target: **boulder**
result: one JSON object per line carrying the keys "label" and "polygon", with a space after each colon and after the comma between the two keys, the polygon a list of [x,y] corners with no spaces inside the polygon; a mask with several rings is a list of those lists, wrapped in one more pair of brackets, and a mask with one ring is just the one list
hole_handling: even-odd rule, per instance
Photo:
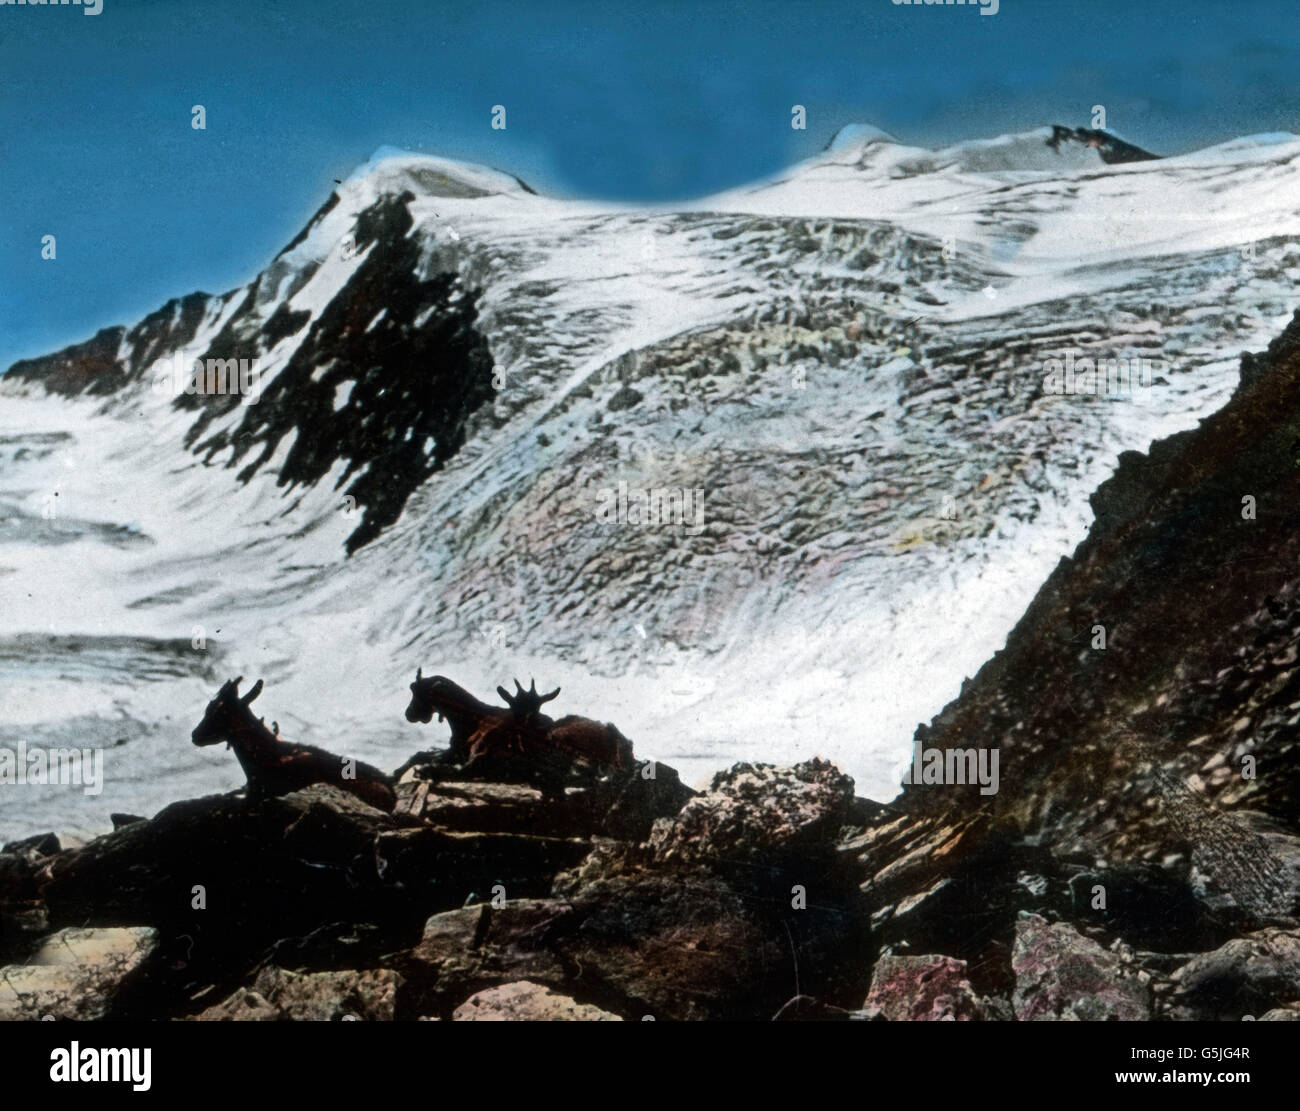
{"label": "boulder", "polygon": [[1012,1003],[1018,1021],[1051,1020],[1144,1020],[1151,1017],[1150,974],[1126,966],[1118,956],[1082,935],[1067,923],[1050,923],[1039,915],[1025,914],[1018,920],[1011,961],[1016,983]]}
{"label": "boulder", "polygon": [[396,828],[394,818],[329,785],[318,785],[280,797],[255,801],[231,796],[215,796],[173,804],[149,821],[133,823],[94,840],[80,850],[53,857],[42,892],[52,925],[148,925],[161,931],[169,959],[184,978],[176,980],[168,1005],[180,1005],[195,987],[233,985],[260,962],[265,949],[280,939],[306,936],[326,924],[344,921],[374,924],[391,936],[394,949],[415,937],[428,909],[381,877],[374,847],[379,833]]}
{"label": "boulder", "polygon": [[59,838],[52,832],[30,837],[7,843],[0,849],[0,853],[8,854],[12,853],[36,858],[52,856],[58,853],[61,848]]}
{"label": "boulder", "polygon": [[115,831],[116,830],[137,822],[147,821],[146,817],[127,813],[115,812],[110,814],[110,820]]}
{"label": "boulder", "polygon": [[[32,948],[49,929],[46,911],[39,897],[39,878],[45,860],[21,841],[6,847],[6,851],[0,854],[0,962],[19,963],[29,955]],[[44,839],[30,839],[39,843]]]}
{"label": "boulder", "polygon": [[553,991],[545,986],[525,981],[517,981],[475,993],[452,1013],[452,1019],[458,1021],[623,1021],[620,1017],[592,1005],[579,1003],[570,997]]}
{"label": "boulder", "polygon": [[281,936],[301,926],[314,925],[327,907],[330,921],[348,904],[358,907],[356,891],[380,888],[373,858],[374,836],[393,825],[393,819],[332,786],[318,785],[285,796],[256,801],[230,796],[213,796],[171,804],[150,821],[130,824],[53,859],[43,894],[53,925],[88,922],[99,925],[146,924],[191,933],[203,926]]}
{"label": "boulder", "polygon": [[458,832],[426,827],[383,832],[376,839],[372,855],[383,881],[426,907],[449,908],[487,899],[503,889],[505,899],[546,896],[557,874],[578,864],[591,849],[586,839],[534,835],[526,832]]}
{"label": "boulder", "polygon": [[251,988],[238,991],[225,1000],[193,1016],[192,1021],[330,1021],[345,1020],[392,1021],[401,980],[400,974],[387,969],[297,973],[272,966],[261,970]]}
{"label": "boulder", "polygon": [[1073,874],[1069,882],[1074,922],[1098,925],[1132,945],[1164,952],[1208,949],[1226,939],[1225,929],[1195,892],[1190,878],[1152,864],[1136,863],[1089,870]]}
{"label": "boulder", "polygon": [[568,785],[558,794],[547,796],[536,785],[508,780],[500,782],[469,777],[445,763],[415,766],[407,770],[397,788],[399,811],[445,830],[468,832],[521,832],[558,837],[610,836],[632,841],[644,841],[656,819],[675,815],[695,793],[683,784],[674,768],[657,762],[645,762],[628,771],[600,775],[569,768]]}
{"label": "boulder", "polygon": [[659,761],[640,762],[632,771],[613,774],[601,780],[593,790],[598,821],[597,834],[630,842],[643,842],[649,837],[656,821],[676,817],[690,800],[696,796],[696,792],[682,783],[676,770]]}
{"label": "boulder", "polygon": [[677,1020],[769,1018],[797,991],[800,975],[810,973],[815,942],[801,946],[803,925],[794,912],[785,917],[794,927],[788,933],[777,907],[742,897],[721,879],[703,874],[637,874],[600,879],[573,894],[571,919],[552,944],[567,966],[578,970],[577,981],[589,996],[619,1001],[613,1009],[635,1020],[647,1016]]}
{"label": "boulder", "polygon": [[404,977],[399,1017],[450,1017],[454,1008],[477,991],[523,980],[553,986],[567,984],[569,972],[551,945],[552,937],[571,922],[573,910],[564,900],[523,899],[508,901],[498,908],[486,903],[433,915],[426,922],[421,940],[400,962]]}
{"label": "boulder", "polygon": [[559,836],[582,836],[591,825],[584,799],[567,796],[562,800],[545,799],[539,789],[528,784],[487,782],[474,780],[435,782],[417,780],[399,785],[399,800],[409,795],[408,811],[411,815],[443,830],[458,832],[503,832],[527,830],[531,833]]}
{"label": "boulder", "polygon": [[1211,952],[1197,955],[1173,973],[1174,989],[1170,1002],[1170,1017],[1189,1020],[1238,1021],[1246,1014],[1260,1016],[1272,1010],[1300,1002],[1300,931],[1270,928],[1229,941]]}
{"label": "boulder", "polygon": [[[399,964],[407,983],[398,1017],[447,1016],[473,993],[522,979],[569,994],[625,1018],[708,1019],[771,1018],[805,981],[836,1002],[834,977],[826,969],[842,959],[851,983],[840,995],[863,991],[851,977],[860,976],[860,965],[842,957],[853,948],[834,930],[827,938],[827,911],[791,912],[788,900],[768,902],[739,894],[721,878],[705,873],[634,873],[607,875],[578,887],[568,899],[524,899],[461,909],[430,917],[420,943]],[[850,919],[831,916],[835,928],[851,934]]]}
{"label": "boulder", "polygon": [[873,971],[871,987],[863,1010],[888,1021],[968,1021],[985,1017],[980,1001],[969,983],[966,962],[943,956],[886,955],[879,958]]}
{"label": "boulder", "polygon": [[117,996],[154,953],[158,937],[153,929],[132,927],[103,929],[63,929],[50,936],[27,963],[0,968],[0,1021],[25,1019],[39,1020],[46,1016],[82,1021],[93,1021],[110,1017]]}
{"label": "boulder", "polygon": [[836,836],[854,813],[853,780],[826,761],[813,760],[790,767],[742,763],[716,775],[707,791],[689,800],[675,817],[655,821],[649,840],[657,863],[688,864],[761,861],[766,865],[790,863],[833,853]]}

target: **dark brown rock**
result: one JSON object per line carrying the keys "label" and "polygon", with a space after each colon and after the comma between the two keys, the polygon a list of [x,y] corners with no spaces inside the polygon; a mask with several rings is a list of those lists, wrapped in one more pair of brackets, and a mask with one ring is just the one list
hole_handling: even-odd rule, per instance
{"label": "dark brown rock", "polygon": [[863,1009],[890,1021],[970,1021],[985,1017],[984,1010],[968,979],[966,962],[943,956],[888,955],[880,957],[874,969],[870,991]]}
{"label": "dark brown rock", "polygon": [[1196,956],[1173,974],[1175,989],[1171,999],[1171,1018],[1189,1020],[1238,1021],[1245,1015],[1261,1016],[1270,1010],[1300,1003],[1300,932],[1280,929],[1266,929],[1228,942],[1214,951]]}
{"label": "dark brown rock", "polygon": [[386,969],[358,971],[352,970],[301,974],[269,966],[260,972],[250,988],[238,991],[225,1000],[191,1017],[191,1021],[393,1021],[396,998],[401,985],[401,975]]}
{"label": "dark brown rock", "polygon": [[1040,916],[1026,914],[1018,923],[1012,961],[1016,982],[1013,1004],[1018,1021],[1053,1020],[1106,1020],[1135,1021],[1151,1018],[1150,977],[1136,968],[1126,967],[1118,957],[1064,923],[1051,924]]}
{"label": "dark brown rock", "polygon": [[826,761],[813,760],[790,767],[741,763],[715,776],[708,791],[689,800],[675,818],[657,821],[649,838],[657,862],[676,864],[762,859],[767,863],[823,855],[831,850],[840,828],[848,822],[854,810],[853,780]]}
{"label": "dark brown rock", "polygon": [[386,831],[375,838],[374,855],[383,882],[430,907],[449,907],[491,898],[499,887],[505,899],[546,896],[557,874],[576,865],[591,849],[587,840],[516,833],[488,833],[454,832],[431,827]]}
{"label": "dark brown rock", "polygon": [[453,1012],[452,1018],[456,1021],[623,1021],[620,1017],[589,1004],[583,1004],[543,986],[525,981],[518,981],[477,992]]}
{"label": "dark brown rock", "polygon": [[49,937],[33,956],[22,964],[0,968],[0,982],[7,986],[0,993],[0,1020],[41,1020],[44,1016],[88,1022],[111,1017],[117,995],[135,977],[157,947],[157,932],[146,928],[117,928],[113,929],[64,929]]}
{"label": "dark brown rock", "polygon": [[419,944],[404,957],[401,966],[405,977],[400,1017],[450,1017],[454,1009],[477,991],[520,980],[560,987],[568,982],[569,970],[551,946],[554,935],[569,925],[573,909],[564,901],[540,899],[508,901],[498,909],[486,903],[437,914],[427,920]]}

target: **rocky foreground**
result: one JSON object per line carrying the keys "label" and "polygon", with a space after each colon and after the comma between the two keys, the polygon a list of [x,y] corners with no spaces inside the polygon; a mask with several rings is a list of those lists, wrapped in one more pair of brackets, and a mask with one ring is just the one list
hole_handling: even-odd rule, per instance
{"label": "rocky foreground", "polygon": [[1072,560],[1063,560],[1000,651],[917,738],[925,750],[997,751],[999,787],[916,782],[889,806],[855,796],[853,781],[824,760],[784,768],[739,763],[698,794],[654,760],[605,775],[573,769],[562,791],[540,792],[522,767],[469,771],[444,752],[421,753],[400,770],[397,808],[389,815],[325,784],[257,802],[238,794],[176,802],[149,820],[117,815],[118,829],[81,847],[63,848],[52,834],[6,845],[0,859],[0,1018],[471,1019],[1290,1020],[1300,1018],[1300,602],[1300,316],[1264,355],[1245,358],[1237,395],[1202,426],[1125,458],[1093,500],[1096,524]]}
{"label": "rocky foreground", "polygon": [[[575,780],[557,800],[526,784],[472,779],[434,757],[403,772],[396,813],[386,814],[329,785],[259,802],[232,794],[182,801],[75,849],[61,849],[52,835],[6,846],[0,859],[5,970],[0,977],[0,1018],[254,1020],[568,1019],[1098,1019],[1300,1017],[1300,929],[1275,927],[1234,934],[1163,871],[1097,870],[1088,862],[1067,863],[1010,836],[983,836],[978,851],[966,852],[976,827],[949,828],[855,797],[851,780],[820,760],[783,768],[738,764],[696,795],[666,765],[646,763],[632,774]],[[1110,919],[1089,909],[1094,880],[1110,885],[1124,913]],[[920,870],[934,877],[923,892],[900,900],[896,894]]]}

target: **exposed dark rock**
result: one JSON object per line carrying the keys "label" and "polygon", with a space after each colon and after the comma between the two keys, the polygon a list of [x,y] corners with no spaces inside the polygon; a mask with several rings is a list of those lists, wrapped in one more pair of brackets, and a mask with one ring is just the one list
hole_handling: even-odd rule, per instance
{"label": "exposed dark rock", "polygon": [[[805,986],[816,992],[827,1015],[861,999],[866,986],[865,927],[858,887],[838,873],[833,843],[814,846],[815,828],[835,829],[852,802],[851,783],[828,766],[815,764],[793,769],[740,768],[715,784],[720,792],[700,814],[686,819],[691,830],[707,825],[725,839],[727,855],[716,860],[707,852],[658,854],[654,845],[604,835],[577,842],[544,837],[538,833],[488,834],[478,857],[487,858],[496,839],[514,846],[515,860],[527,858],[526,842],[574,847],[570,869],[554,879],[550,898],[530,898],[546,890],[521,879],[464,893],[482,903],[430,917],[420,943],[398,964],[406,982],[400,1016],[448,1018],[471,994],[520,980],[542,985],[626,1019],[770,1017]],[[427,789],[436,802],[422,806],[424,816],[449,815],[457,825],[525,821],[529,831],[599,816],[609,797],[606,778],[590,790],[602,803],[583,812],[572,796],[548,802],[526,788],[438,781]],[[416,829],[380,835],[380,856],[388,860],[391,845],[417,854],[416,874],[447,883],[448,868],[431,866],[419,856],[451,833]],[[685,792],[670,769],[659,765],[654,779],[624,780],[612,796],[626,806],[629,792],[659,791],[676,810]],[[761,805],[754,784],[781,785],[768,800],[766,825],[754,828],[754,844],[746,844],[740,827],[747,818],[735,808]],[[782,843],[814,851],[774,867],[754,863]],[[687,834],[669,829],[678,819],[664,818],[653,827],[660,846],[681,844]],[[628,827],[634,836],[649,827],[640,801],[630,811],[643,815]],[[537,870],[540,877],[555,867],[554,855]],[[791,883],[791,868],[799,870],[799,884]]]}
{"label": "exposed dark rock", "polygon": [[36,858],[50,856],[59,852],[61,847],[58,837],[53,833],[46,833],[22,839],[5,844],[0,852],[6,854],[13,853]]}
{"label": "exposed dark rock", "polygon": [[559,994],[544,986],[524,981],[518,981],[475,993],[452,1013],[452,1019],[459,1021],[621,1021],[620,1017],[588,1004],[582,1004],[565,995]]}
{"label": "exposed dark rock", "polygon": [[1124,141],[1104,130],[1084,128],[1071,128],[1053,124],[1052,134],[1046,141],[1048,146],[1058,150],[1062,142],[1075,142],[1096,149],[1102,160],[1109,165],[1160,159],[1160,157]]}
{"label": "exposed dark rock", "polygon": [[572,908],[560,900],[525,900],[508,901],[498,909],[485,903],[435,915],[426,922],[421,939],[402,962],[405,984],[398,1018],[426,1016],[449,1018],[456,1007],[475,992],[519,980],[555,986],[565,984],[568,975],[564,963],[550,947],[551,936],[572,916]]}
{"label": "exposed dark rock", "polygon": [[[344,289],[312,324],[290,360],[233,429],[204,436],[212,418],[238,408],[242,399],[234,394],[181,396],[176,405],[200,412],[185,441],[208,459],[227,453],[229,467],[243,463],[238,478],[245,483],[272,458],[286,436],[294,441],[278,470],[277,485],[292,487],[319,483],[338,461],[345,461],[345,490],[363,509],[359,524],[346,542],[349,553],[369,542],[397,518],[411,493],[461,448],[469,416],[492,397],[492,356],[485,337],[476,329],[477,293],[464,289],[454,271],[420,278],[419,241],[406,236],[412,225],[408,195],[383,197],[358,217],[354,237],[357,252],[368,252]],[[202,359],[250,359],[261,356],[280,338],[305,326],[302,319],[276,315],[265,321],[257,314],[254,288]]]}
{"label": "exposed dark rock", "polygon": [[89,340],[68,347],[52,355],[15,362],[5,376],[15,381],[28,381],[39,384],[50,392],[71,396],[87,392],[94,394],[110,393],[119,388],[127,381],[126,368],[118,361],[117,354],[128,329],[119,326],[102,330]]}
{"label": "exposed dark rock", "polygon": [[870,991],[863,1009],[872,1017],[878,1016],[888,1021],[967,1021],[983,1018],[986,1014],[967,978],[966,962],[943,956],[904,956],[891,955],[880,957],[875,966]]}
{"label": "exposed dark rock", "polygon": [[1018,924],[1012,960],[1016,981],[1013,1003],[1017,1020],[1135,1021],[1151,1018],[1150,975],[1135,967],[1126,967],[1119,957],[1083,936],[1067,923],[1051,924],[1038,915],[1025,915]]}
{"label": "exposed dark rock", "polygon": [[306,973],[296,973],[269,966],[259,974],[251,987],[237,991],[225,1000],[191,1017],[195,1021],[393,1021],[396,997],[401,985],[401,976],[387,969]]}
{"label": "exposed dark rock", "polygon": [[[212,297],[197,291],[183,298],[170,300],[130,329],[119,327],[103,329],[88,341],[68,347],[52,355],[16,362],[5,377],[40,385],[50,392],[71,396],[81,394],[106,395],[143,376],[163,355],[183,347],[194,338]],[[118,355],[123,350],[131,352],[125,363]]]}
{"label": "exposed dark rock", "polygon": [[476,761],[472,769],[451,763],[448,752],[429,753],[399,769],[398,812],[448,830],[471,832],[511,832],[525,829],[534,834],[558,837],[613,837],[630,841],[644,841],[657,819],[675,816],[696,793],[682,783],[676,771],[663,763],[647,762],[632,769],[606,772],[573,766],[565,759],[558,759],[552,782],[566,784],[561,794],[549,796],[532,783],[538,779],[528,761],[509,755],[493,761]]}
{"label": "exposed dark rock", "polygon": [[673,818],[697,793],[682,783],[676,770],[662,763],[649,762],[625,774],[613,774],[601,780],[593,789],[593,805],[599,816],[599,834],[626,841],[637,842],[648,839],[655,820]]}
{"label": "exposed dark rock", "polygon": [[555,874],[572,867],[586,855],[590,846],[585,840],[527,834],[454,832],[433,828],[411,828],[381,833],[375,841],[373,856],[384,883],[429,906],[451,906],[491,897],[499,887],[507,898],[540,896],[548,892]]}
{"label": "exposed dark rock", "polygon": [[[54,925],[89,922],[96,925],[146,924],[182,932],[211,927],[261,934],[317,924],[315,914],[358,886],[380,889],[372,848],[377,833],[395,826],[391,818],[336,789],[323,785],[255,803],[235,796],[214,796],[172,804],[148,822],[134,823],[55,858],[43,893]],[[195,909],[196,886],[203,888],[204,909]]]}
{"label": "exposed dark rock", "polygon": [[788,768],[742,763],[716,775],[708,791],[688,801],[676,817],[657,822],[649,838],[657,863],[685,865],[724,862],[764,865],[801,864],[828,853],[840,828],[849,822],[853,809],[853,780],[828,763],[814,760]]}
{"label": "exposed dark rock", "polygon": [[1228,925],[1214,916],[1203,900],[1197,897],[1189,877],[1153,864],[1140,863],[1079,872],[1069,879],[1074,921],[1082,925],[1101,925],[1110,933],[1135,946],[1152,948],[1163,952],[1208,949],[1223,940],[1232,933]]}
{"label": "exposed dark rock", "polygon": [[1240,1021],[1247,1014],[1258,1017],[1273,1009],[1300,1004],[1300,933],[1293,930],[1267,929],[1226,943],[1216,950],[1196,956],[1174,973],[1175,990],[1171,998],[1170,1017],[1193,1020]]}
{"label": "exposed dark rock", "polygon": [[47,938],[39,950],[23,963],[0,969],[0,1020],[40,1020],[44,1017],[88,1021],[112,1017],[116,996],[149,959],[158,944],[155,931],[143,928],[117,928],[109,929],[63,929]]}
{"label": "exposed dark rock", "polygon": [[[0,963],[16,961],[27,957],[43,935],[49,931],[48,915],[39,894],[39,878],[44,859],[32,849],[11,851],[7,848],[0,855]],[[13,843],[17,846],[48,843],[44,835]]]}
{"label": "exposed dark rock", "polygon": [[114,813],[109,816],[115,830],[119,829],[134,823],[148,820],[142,816],[122,813]]}
{"label": "exposed dark rock", "polygon": [[798,929],[788,937],[775,898],[766,905],[742,897],[718,878],[651,874],[598,880],[574,894],[571,925],[555,943],[564,960],[574,962],[579,986],[621,1000],[620,1012],[631,1018],[692,1019],[731,1019],[772,1015],[799,987],[799,957],[804,956]]}
{"label": "exposed dark rock", "polygon": [[607,408],[611,411],[620,411],[635,407],[643,398],[644,394],[630,386],[625,384],[612,395],[607,404]]}
{"label": "exposed dark rock", "polygon": [[[1294,321],[1265,354],[1244,359],[1242,383],[1228,405],[1191,431],[1155,443],[1146,457],[1130,452],[1092,499],[1097,521],[1072,558],[1060,563],[1005,644],[918,737],[927,748],[997,748],[1001,789],[990,797],[973,787],[909,784],[901,798],[841,840],[840,850],[860,869],[879,943],[908,945],[966,960],[977,991],[1002,990],[1012,936],[1008,912],[1028,911],[1068,922],[1105,946],[1118,942],[1147,951],[1146,967],[1167,975],[1167,956],[1212,948],[1243,932],[1300,922],[1300,741],[1292,723],[1300,709],[1300,671],[1294,646],[1300,634],[1293,570],[1300,558],[1300,473],[1292,446],[1300,425],[1300,321]],[[1023,883],[998,861],[1008,847],[1032,846]],[[1105,648],[1092,647],[1096,625],[1106,629]]]}

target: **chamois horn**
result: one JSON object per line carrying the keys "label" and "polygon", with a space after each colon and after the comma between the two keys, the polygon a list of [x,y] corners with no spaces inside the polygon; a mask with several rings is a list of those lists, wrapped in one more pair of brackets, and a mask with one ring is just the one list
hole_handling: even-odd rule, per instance
{"label": "chamois horn", "polygon": [[530,680],[530,688],[526,691],[517,679],[514,680],[517,693],[513,696],[502,686],[497,686],[497,692],[507,704],[513,708],[523,699],[530,698],[536,700],[536,706],[556,698],[562,689],[558,687],[553,691],[543,695],[536,690],[535,679]]}
{"label": "chamois horn", "polygon": [[530,687],[528,693],[532,695],[538,699],[539,704],[549,701],[557,697],[561,689],[557,687],[553,692],[545,695],[541,695],[536,691],[535,678],[530,680]]}
{"label": "chamois horn", "polygon": [[244,705],[249,705],[261,692],[263,688],[263,680],[259,679],[250,690],[248,694],[241,700]]}

